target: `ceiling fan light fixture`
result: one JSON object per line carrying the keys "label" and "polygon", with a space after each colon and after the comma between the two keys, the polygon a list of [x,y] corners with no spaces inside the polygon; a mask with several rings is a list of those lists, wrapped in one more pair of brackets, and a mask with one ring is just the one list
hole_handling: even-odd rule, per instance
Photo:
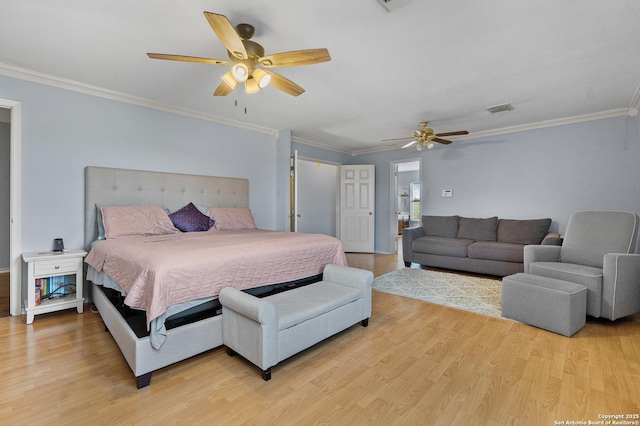
{"label": "ceiling fan light fixture", "polygon": [[249,77],[249,69],[247,65],[243,63],[237,63],[231,68],[231,72],[233,76],[238,82],[242,82],[246,81]]}
{"label": "ceiling fan light fixture", "polygon": [[237,79],[234,77],[231,71],[226,72],[228,73],[223,74],[221,78],[231,89],[235,89],[238,83]]}
{"label": "ceiling fan light fixture", "polygon": [[261,69],[255,69],[253,73],[253,79],[256,80],[258,85],[260,89],[264,88],[269,85],[269,84],[271,80],[271,75]]}
{"label": "ceiling fan light fixture", "polygon": [[247,79],[245,83],[245,93],[250,94],[254,94],[259,92],[261,88],[260,87],[257,80],[253,77],[248,79]]}
{"label": "ceiling fan light fixture", "polygon": [[417,151],[423,151],[424,149],[423,141],[422,143],[421,141],[417,143],[416,148]]}
{"label": "ceiling fan light fixture", "polygon": [[431,149],[435,146],[434,142],[430,141],[427,141],[425,144],[426,148],[430,150]]}

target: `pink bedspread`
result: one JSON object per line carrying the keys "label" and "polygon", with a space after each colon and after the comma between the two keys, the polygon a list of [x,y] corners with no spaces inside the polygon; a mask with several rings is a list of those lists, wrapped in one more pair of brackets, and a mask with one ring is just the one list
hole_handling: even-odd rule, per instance
{"label": "pink bedspread", "polygon": [[159,316],[171,305],[209,296],[216,296],[222,288],[229,286],[241,289],[286,282],[321,274],[325,265],[331,263],[347,265],[341,242],[335,238],[324,235],[247,229],[234,231],[212,231],[145,237],[130,237],[107,240],[97,243],[84,261],[97,270],[105,273],[118,283],[127,294],[124,302],[130,307],[146,311],[147,323]]}

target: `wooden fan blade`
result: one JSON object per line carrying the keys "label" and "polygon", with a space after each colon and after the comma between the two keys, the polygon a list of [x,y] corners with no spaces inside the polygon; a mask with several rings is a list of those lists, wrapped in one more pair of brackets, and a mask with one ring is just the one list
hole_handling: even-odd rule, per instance
{"label": "wooden fan blade", "polygon": [[436,142],[447,145],[453,142],[450,141],[445,139],[442,139],[438,137],[435,137],[431,139],[431,141]]}
{"label": "wooden fan blade", "polygon": [[217,65],[230,65],[229,61],[211,58],[207,58],[181,55],[167,54],[151,53],[147,53],[148,58],[158,59],[178,61],[200,63],[212,64]]}
{"label": "wooden fan blade", "polygon": [[242,40],[229,20],[223,15],[213,13],[204,11],[204,14],[210,25],[218,37],[227,49],[233,56],[239,59],[247,59],[248,55]]}
{"label": "wooden fan blade", "polygon": [[232,92],[233,88],[229,86],[226,82],[222,81],[221,83],[216,89],[213,95],[214,96],[226,96]]}
{"label": "wooden fan blade", "polygon": [[450,136],[463,135],[467,135],[469,132],[465,130],[464,131],[460,131],[448,132],[440,133],[436,134],[437,137],[444,136]]}
{"label": "wooden fan blade", "polygon": [[308,65],[330,61],[331,58],[327,49],[325,48],[321,48],[317,49],[299,50],[295,51],[285,52],[265,56],[258,59],[258,63],[262,66],[269,68],[274,67],[286,67]]}
{"label": "wooden fan blade", "polygon": [[381,141],[399,141],[403,140],[416,139],[414,136],[410,136],[408,137],[396,138],[388,139],[384,139]]}
{"label": "wooden fan blade", "polygon": [[272,71],[264,70],[264,71],[271,76],[270,84],[276,88],[284,92],[293,96],[298,96],[306,91],[301,87],[295,83],[279,74]]}

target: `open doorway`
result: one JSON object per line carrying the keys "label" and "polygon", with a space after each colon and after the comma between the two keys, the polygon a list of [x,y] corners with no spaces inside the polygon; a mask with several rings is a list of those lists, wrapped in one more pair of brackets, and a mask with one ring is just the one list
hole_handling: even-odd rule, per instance
{"label": "open doorway", "polygon": [[7,108],[0,108],[0,317],[9,316],[10,312],[10,201],[10,169],[11,165],[10,161],[11,145],[10,137],[11,133],[11,110]]}
{"label": "open doorway", "polygon": [[391,162],[391,198],[390,202],[391,210],[391,242],[390,246],[393,253],[398,253],[403,228],[420,225],[422,207],[421,158],[410,159],[394,161]]}
{"label": "open doorway", "polygon": [[9,249],[9,305],[10,315],[18,315],[22,314],[21,301],[21,270],[22,265],[21,250],[21,166],[21,102],[5,99],[0,99],[0,109],[4,115],[8,113],[9,119],[4,119],[9,122],[9,162],[10,166],[9,175],[9,217],[4,221],[9,223],[9,237],[8,241]]}

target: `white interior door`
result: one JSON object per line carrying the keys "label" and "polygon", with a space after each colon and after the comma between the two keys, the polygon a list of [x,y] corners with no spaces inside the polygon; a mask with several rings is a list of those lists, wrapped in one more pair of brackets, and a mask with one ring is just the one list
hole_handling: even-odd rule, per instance
{"label": "white interior door", "polygon": [[340,239],[346,252],[355,252],[374,253],[375,213],[375,165],[349,165],[341,166],[340,177]]}

